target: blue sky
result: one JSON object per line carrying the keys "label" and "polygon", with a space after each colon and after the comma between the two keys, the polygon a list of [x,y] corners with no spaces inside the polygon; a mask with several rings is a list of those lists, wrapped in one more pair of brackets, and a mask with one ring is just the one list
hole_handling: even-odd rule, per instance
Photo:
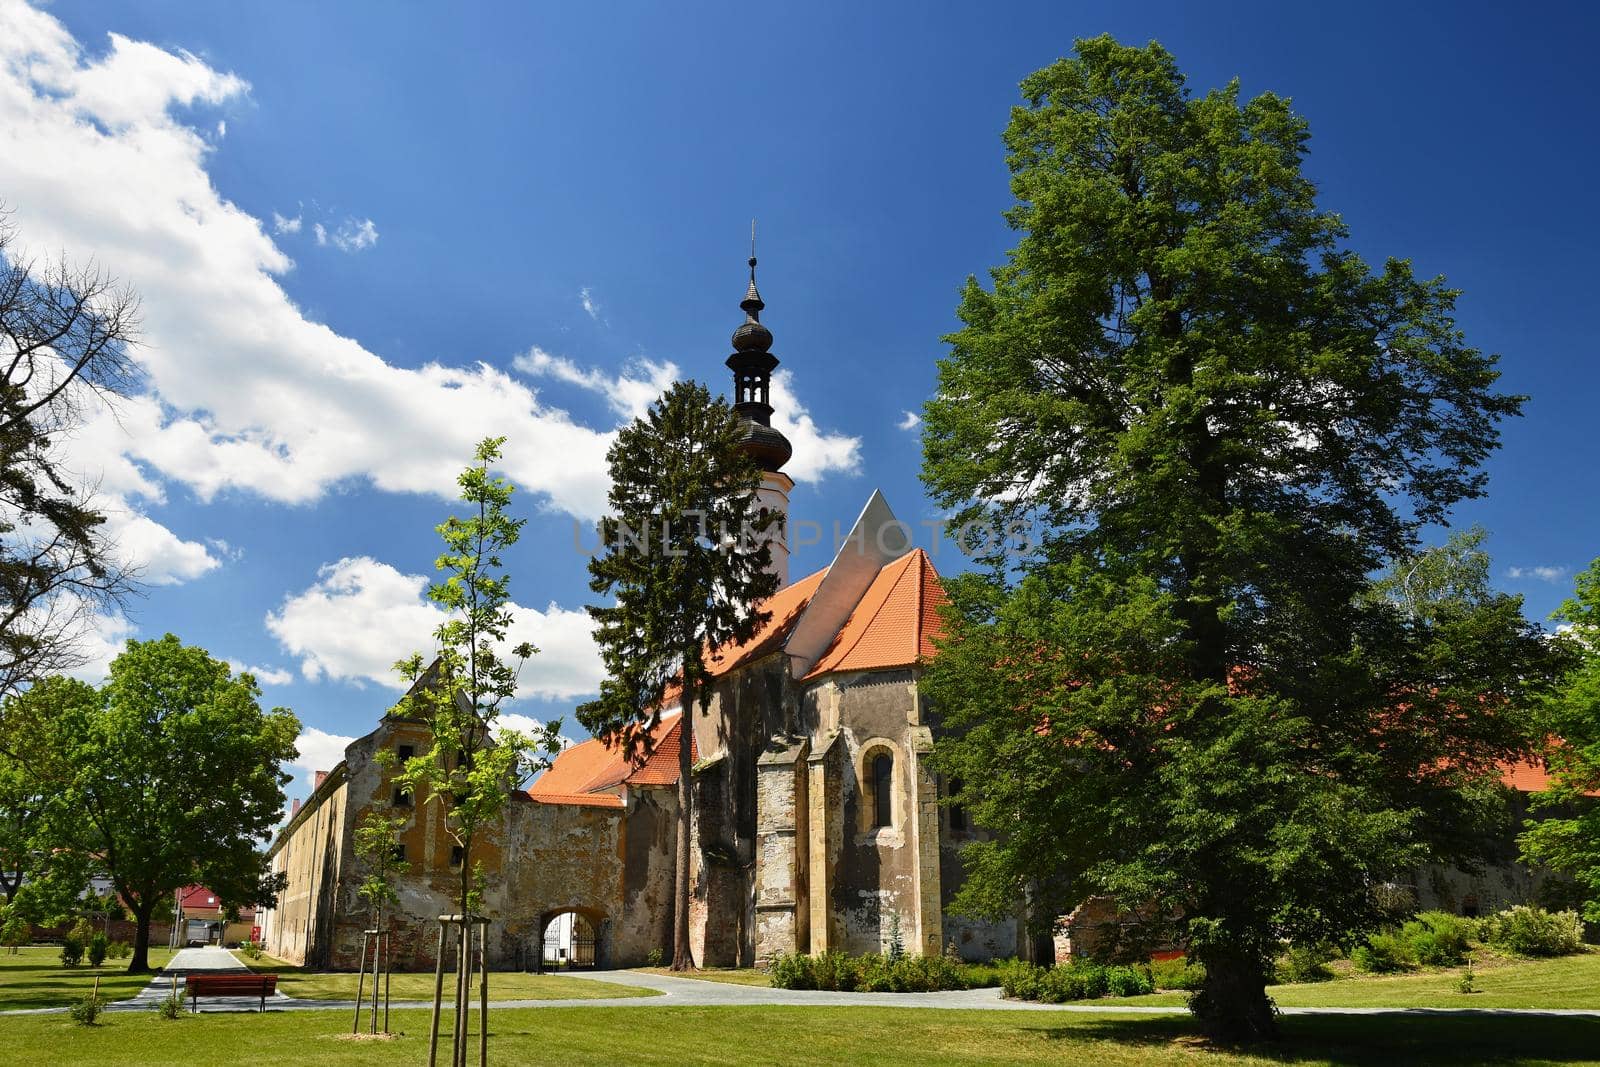
{"label": "blue sky", "polygon": [[[269,700],[295,708],[309,731],[300,772],[331,764],[343,738],[365,732],[393,697],[383,668],[426,634],[430,619],[419,597],[454,473],[479,435],[509,434],[527,532],[510,565],[530,636],[546,648],[514,710],[539,719],[567,713],[595,676],[580,611],[589,596],[572,532],[598,508],[606,435],[675,370],[726,389],[727,336],[739,321],[749,219],[760,219],[761,286],[787,378],[779,397],[796,450],[794,516],[847,524],[875,486],[913,523],[932,514],[918,484],[919,438],[900,424],[929,395],[961,280],[1000,261],[1013,240],[999,216],[1009,201],[1000,137],[1020,78],[1100,31],[1172,48],[1198,92],[1239,76],[1247,95],[1270,89],[1291,97],[1314,131],[1308,170],[1369,260],[1398,254],[1463,289],[1459,321],[1472,343],[1503,355],[1504,387],[1533,396],[1492,465],[1491,495],[1457,511],[1491,530],[1496,579],[1543,618],[1569,590],[1572,573],[1598,554],[1594,220],[1596,87],[1587,73],[1596,18],[1585,6],[1182,4],[489,5],[57,3],[40,10],[0,0],[0,190],[26,246],[102,262],[143,293],[151,395],[88,429],[72,447],[112,503],[121,537],[153,583],[127,617],[99,620],[101,660],[123,638],[172,632],[261,673]],[[827,544],[799,550],[796,574],[826,563]]]}

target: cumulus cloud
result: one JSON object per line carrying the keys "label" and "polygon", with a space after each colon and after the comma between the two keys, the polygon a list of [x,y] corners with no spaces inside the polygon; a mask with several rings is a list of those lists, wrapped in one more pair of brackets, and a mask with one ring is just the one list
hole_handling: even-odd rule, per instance
{"label": "cumulus cloud", "polygon": [[1553,584],[1558,583],[1570,573],[1570,568],[1565,566],[1541,565],[1528,567],[1516,566],[1509,567],[1506,573],[1508,578],[1515,580],[1537,580]]}
{"label": "cumulus cloud", "polygon": [[313,784],[315,771],[330,771],[343,760],[345,748],[356,738],[332,734],[316,728],[310,728],[303,731],[296,740],[297,756],[287,765],[301,773],[297,775],[308,789]]}
{"label": "cumulus cloud", "polygon": [[283,686],[291,683],[294,678],[293,673],[282,668],[248,665],[235,659],[227,659],[225,662],[234,674],[251,673],[261,686]]}
{"label": "cumulus cloud", "polygon": [[[0,181],[20,237],[33,249],[68,250],[73,260],[103,263],[142,296],[142,345],[136,350],[153,392],[122,415],[128,431],[122,455],[106,459],[153,500],[162,479],[184,483],[204,501],[223,491],[249,492],[276,502],[306,503],[355,478],[382,490],[454,497],[459,466],[487,433],[509,437],[501,471],[553,509],[589,521],[603,512],[607,484],[604,457],[614,432],[578,424],[566,411],[546,404],[531,385],[491,365],[398,367],[302,313],[279,283],[293,263],[272,240],[279,217],[260,220],[220,196],[207,171],[210,146],[201,130],[176,116],[245,96],[249,84],[194,57],[114,35],[105,54],[88,54],[53,15],[13,2],[0,6]],[[796,444],[795,478],[855,469],[857,440],[821,432],[793,399],[787,377],[779,378],[777,422]],[[664,363],[612,376],[622,388],[614,405],[635,413],[658,391]],[[370,220],[351,217],[337,227],[312,223],[317,240],[353,250],[370,247],[379,234]]]}
{"label": "cumulus cloud", "polygon": [[282,215],[274,211],[272,215],[272,226],[274,234],[283,235],[297,234],[301,231],[303,223],[302,215],[297,215],[291,218]]}
{"label": "cumulus cloud", "polygon": [[627,421],[643,416],[651,403],[660,397],[680,375],[677,366],[671,362],[659,363],[643,358],[632,360],[618,374],[609,374],[594,368],[581,368],[567,357],[555,356],[536,346],[513,359],[513,368],[532,377],[547,377],[580,387],[603,397],[618,416]]}
{"label": "cumulus cloud", "polygon": [[794,391],[792,373],[780,368],[773,376],[770,397],[774,410],[771,423],[786,436],[793,446],[793,458],[783,469],[797,482],[815,482],[832,473],[857,474],[860,468],[860,437],[826,432],[820,428]]}
{"label": "cumulus cloud", "polygon": [[[444,618],[443,611],[424,598],[427,577],[405,574],[387,564],[364,556],[344,558],[321,568],[313,585],[289,597],[265,619],[267,627],[287,652],[299,658],[301,673],[310,680],[332,679],[402,690],[406,682],[391,669],[396,660],[433,647],[433,633]],[[597,692],[604,671],[592,638],[593,624],[585,611],[564,609],[553,603],[542,610],[513,605],[509,645],[529,641],[542,651],[523,666],[517,695],[561,699]]]}
{"label": "cumulus cloud", "polygon": [[919,415],[914,412],[909,410],[905,410],[901,419],[897,424],[899,429],[909,431],[914,429],[921,424],[921,419]]}
{"label": "cumulus cloud", "polygon": [[77,649],[82,661],[79,665],[66,671],[68,675],[95,685],[101,684],[109,677],[110,662],[123,652],[127,640],[135,636],[136,628],[129,620],[119,614],[91,613],[77,640]]}

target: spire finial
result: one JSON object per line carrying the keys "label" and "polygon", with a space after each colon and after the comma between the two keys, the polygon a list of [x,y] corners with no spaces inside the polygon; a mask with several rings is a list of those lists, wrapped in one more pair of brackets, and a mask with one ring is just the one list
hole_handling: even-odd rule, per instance
{"label": "spire finial", "polygon": [[750,270],[750,280],[746,295],[740,306],[747,314],[747,322],[759,322],[759,315],[764,306],[756,284],[756,221],[752,218],[751,229],[751,253],[748,263]]}

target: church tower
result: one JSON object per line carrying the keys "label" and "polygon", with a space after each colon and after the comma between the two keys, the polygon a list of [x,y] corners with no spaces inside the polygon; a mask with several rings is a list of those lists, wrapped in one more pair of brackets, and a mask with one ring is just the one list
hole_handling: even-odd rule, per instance
{"label": "church tower", "polygon": [[[792,455],[792,447],[783,434],[771,426],[770,382],[772,373],[780,362],[769,351],[773,339],[770,331],[759,320],[765,306],[757,288],[755,270],[757,264],[752,227],[752,254],[749,260],[750,278],[748,290],[740,306],[747,318],[732,334],[733,353],[725,362],[734,374],[734,406],[743,421],[742,448],[755,460],[763,475],[758,500],[763,511],[787,518],[788,496],[793,487],[792,479],[781,470]],[[787,530],[771,540],[772,568],[783,586],[789,583],[789,559],[788,536]]]}

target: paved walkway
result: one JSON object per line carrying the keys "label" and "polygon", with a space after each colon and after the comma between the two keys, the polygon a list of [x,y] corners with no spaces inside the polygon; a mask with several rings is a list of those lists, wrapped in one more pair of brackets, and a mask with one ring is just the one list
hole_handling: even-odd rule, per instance
{"label": "paved walkway", "polygon": [[[1165,1015],[1186,1013],[1186,1007],[1087,1003],[1059,1005],[1003,999],[998,988],[928,993],[849,993],[807,990],[788,990],[622,970],[589,972],[562,972],[565,977],[655,990],[660,996],[588,999],[530,1000],[492,1000],[491,1008],[645,1008],[669,1006],[747,1006],[876,1007],[969,1010],[990,1010],[1132,1015]],[[181,976],[191,971],[242,972],[247,970],[228,950],[213,948],[181,950],[138,996],[106,1006],[111,1011],[150,1010],[183,983]],[[1497,1009],[1285,1007],[1280,1010],[1289,1015],[1364,1015],[1397,1014],[1443,1016],[1600,1017],[1600,1009]],[[278,993],[267,1000],[267,1010],[353,1010],[353,1000],[301,1000]],[[204,1012],[256,1011],[259,997],[207,997],[200,1006]],[[431,1001],[392,1001],[392,1009],[429,1008]],[[5,1012],[0,1015],[65,1012],[62,1007]]]}

